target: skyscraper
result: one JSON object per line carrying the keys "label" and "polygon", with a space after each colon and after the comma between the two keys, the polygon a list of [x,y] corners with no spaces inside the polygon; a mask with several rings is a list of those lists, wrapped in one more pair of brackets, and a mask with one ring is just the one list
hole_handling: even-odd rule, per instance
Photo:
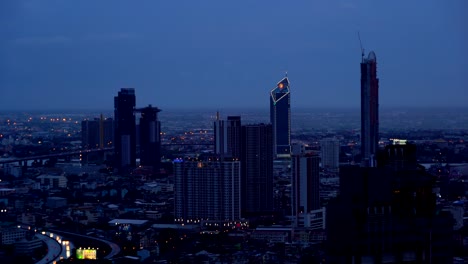
{"label": "skyscraper", "polygon": [[214,150],[216,155],[217,155],[222,159],[226,158],[229,159],[240,160],[241,132],[241,120],[240,116],[228,116],[227,121],[220,119],[218,113],[217,119],[214,123]]}
{"label": "skyscraper", "polygon": [[101,118],[96,118],[93,120],[83,120],[81,124],[82,130],[81,129],[82,137],[82,148],[85,149],[99,148],[112,147],[114,139],[114,126],[112,118],[106,118],[104,119],[101,114]]}
{"label": "skyscraper", "polygon": [[376,154],[378,149],[379,133],[379,104],[378,100],[379,80],[377,77],[377,65],[375,52],[371,51],[366,60],[363,56],[361,64],[361,146],[362,166],[367,167],[373,167],[377,165],[375,163],[376,159]]}
{"label": "skyscraper", "polygon": [[161,148],[160,123],[158,120],[158,114],[161,110],[158,108],[150,105],[144,108],[136,110],[141,113],[139,128],[140,138],[140,164],[143,166],[152,166],[157,173],[160,167],[161,159]]}
{"label": "skyscraper", "polygon": [[291,183],[292,189],[291,193],[292,203],[291,202],[292,210],[292,215],[296,216],[301,213],[308,213],[313,210],[320,209],[319,176],[319,156],[308,154],[299,154],[293,153],[292,158],[292,164],[291,168],[292,172],[292,179]]}
{"label": "skyscraper", "polygon": [[257,214],[262,214],[271,212],[273,208],[273,153],[272,144],[273,140],[272,133],[272,126],[269,124],[252,124],[242,126],[242,139],[241,150],[242,172],[242,184],[241,191],[242,209],[243,217],[251,216]]}
{"label": "skyscraper", "polygon": [[98,148],[99,146],[100,138],[99,140],[100,132],[99,123],[99,119],[95,119],[93,120],[83,120],[81,123],[82,146],[83,149],[87,149]]}
{"label": "skyscraper", "polygon": [[289,157],[291,152],[291,143],[290,139],[291,129],[290,96],[290,84],[287,76],[281,80],[277,83],[276,87],[271,90],[270,95],[270,121],[273,127],[273,149],[275,157]]}
{"label": "skyscraper", "polygon": [[451,247],[446,245],[451,244],[453,220],[451,215],[444,215],[437,206],[436,195],[433,191],[436,178],[428,173],[423,166],[417,164],[416,155],[416,146],[405,145],[387,146],[384,151],[379,153],[379,160],[376,167],[367,167],[347,166],[340,168],[340,184],[338,197],[330,201],[327,207],[327,238],[329,263],[452,263]]}
{"label": "skyscraper", "polygon": [[135,167],[136,161],[136,138],[135,115],[134,113],[136,101],[135,92],[134,88],[122,88],[114,99],[115,133],[115,166],[120,169],[127,167]]}
{"label": "skyscraper", "polygon": [[322,167],[328,170],[333,171],[337,171],[339,167],[339,151],[340,149],[339,140],[338,140],[334,138],[327,138],[320,141],[321,149],[321,159]]}
{"label": "skyscraper", "polygon": [[100,147],[103,148],[110,147],[114,146],[114,120],[111,118],[103,118],[102,114],[101,113],[100,124]]}
{"label": "skyscraper", "polygon": [[223,162],[219,161],[211,162],[174,160],[175,192],[175,218],[176,222],[188,222],[200,220],[225,221],[233,221],[241,219],[240,198],[240,187],[241,181],[240,161],[235,161]]}

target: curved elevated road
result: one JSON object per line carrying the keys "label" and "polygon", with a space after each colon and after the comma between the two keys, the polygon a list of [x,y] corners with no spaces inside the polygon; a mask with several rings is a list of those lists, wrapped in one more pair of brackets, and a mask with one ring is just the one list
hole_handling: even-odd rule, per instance
{"label": "curved elevated road", "polygon": [[42,234],[36,232],[36,236],[40,239],[47,245],[48,251],[46,255],[40,260],[35,264],[42,264],[55,263],[60,260],[69,258],[72,247],[73,249],[73,244],[69,241],[63,241],[63,238],[59,235],[48,232],[42,232]]}
{"label": "curved elevated road", "polygon": [[105,243],[111,248],[111,252],[103,258],[106,259],[110,259],[120,253],[120,247],[116,244],[107,240],[100,239],[95,237],[68,232],[64,231],[56,230],[52,230],[50,231],[56,232],[60,234],[66,234],[83,237],[89,239],[91,239],[99,241]]}

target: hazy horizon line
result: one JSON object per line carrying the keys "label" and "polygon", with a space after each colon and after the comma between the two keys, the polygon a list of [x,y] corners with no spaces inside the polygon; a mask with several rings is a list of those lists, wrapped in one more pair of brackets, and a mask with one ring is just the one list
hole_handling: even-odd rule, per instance
{"label": "hazy horizon line", "polygon": [[[251,106],[253,107],[208,107],[169,107],[160,109],[164,112],[171,111],[211,111],[215,112],[234,111],[269,111],[269,108]],[[32,109],[0,109],[0,112],[16,112],[14,113],[23,112],[68,112],[72,113],[81,112],[89,113],[102,112],[113,112],[115,109],[90,108],[86,109],[76,108],[61,108],[39,109],[30,108]],[[396,110],[468,110],[468,106],[386,106],[384,107],[380,107],[379,110],[389,111]],[[315,110],[319,111],[342,110],[360,110],[360,107],[352,106],[329,106],[325,107],[313,106],[291,106],[291,110]]]}

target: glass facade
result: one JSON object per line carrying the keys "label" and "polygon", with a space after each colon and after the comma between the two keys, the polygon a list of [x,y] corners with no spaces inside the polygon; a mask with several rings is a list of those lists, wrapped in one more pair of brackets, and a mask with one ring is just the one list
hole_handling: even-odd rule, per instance
{"label": "glass facade", "polygon": [[273,150],[276,157],[283,156],[290,156],[291,150],[291,143],[290,139],[291,129],[290,96],[290,86],[289,79],[285,77],[277,83],[276,87],[270,91],[270,121],[273,127],[273,141],[274,146]]}

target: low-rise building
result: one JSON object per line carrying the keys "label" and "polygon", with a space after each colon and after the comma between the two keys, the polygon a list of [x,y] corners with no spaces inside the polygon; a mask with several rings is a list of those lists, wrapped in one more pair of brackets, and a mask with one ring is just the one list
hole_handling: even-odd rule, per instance
{"label": "low-rise building", "polygon": [[68,181],[66,177],[62,175],[41,175],[36,178],[36,179],[40,181],[41,185],[41,187],[46,189],[57,188],[66,188],[67,186],[67,181]]}
{"label": "low-rise building", "polygon": [[271,243],[282,243],[291,242],[291,240],[293,232],[293,228],[289,227],[260,227],[255,229],[251,236],[252,239],[262,240],[267,241]]}
{"label": "low-rise building", "polygon": [[50,208],[58,208],[63,207],[67,205],[67,200],[66,198],[58,197],[48,197],[46,202],[46,206],[48,206]]}
{"label": "low-rise building", "polygon": [[13,244],[17,241],[25,238],[27,233],[27,230],[16,227],[10,227],[8,228],[4,228],[0,229],[0,235],[1,239],[0,244],[5,245],[9,245]]}
{"label": "low-rise building", "polygon": [[34,236],[30,239],[23,238],[15,243],[15,254],[18,255],[32,255],[34,251],[42,246],[42,240],[38,239],[38,238]]}

